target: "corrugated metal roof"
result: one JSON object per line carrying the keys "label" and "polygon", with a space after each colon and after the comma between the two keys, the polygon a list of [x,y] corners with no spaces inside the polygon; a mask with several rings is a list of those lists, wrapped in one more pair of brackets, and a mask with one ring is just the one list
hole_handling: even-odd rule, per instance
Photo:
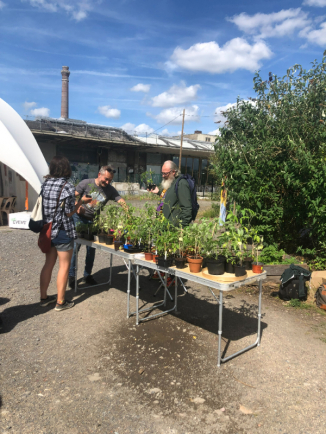
{"label": "corrugated metal roof", "polygon": [[[159,147],[165,147],[180,148],[181,140],[179,140],[174,138],[159,136],[156,137],[151,136],[147,137],[137,137],[137,139],[145,144],[149,145],[153,145]],[[183,140],[183,148],[191,150],[196,150],[200,151],[213,152],[214,150],[214,143],[210,142],[205,142],[197,141],[185,138]]]}

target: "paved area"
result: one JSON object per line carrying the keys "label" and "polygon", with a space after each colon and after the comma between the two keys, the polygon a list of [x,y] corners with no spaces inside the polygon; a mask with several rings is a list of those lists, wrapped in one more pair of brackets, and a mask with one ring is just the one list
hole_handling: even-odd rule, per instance
{"label": "paved area", "polygon": [[[74,298],[76,305],[69,311],[55,312],[52,307],[43,308],[39,306],[38,280],[44,257],[37,247],[37,237],[28,231],[0,230],[0,262],[1,276],[0,313],[5,326],[0,336],[0,391],[1,395],[0,432],[17,434],[40,433],[52,434],[115,433],[165,433],[183,434],[190,433],[284,433],[326,433],[324,370],[326,351],[326,317],[312,310],[295,310],[270,296],[272,289],[265,285],[263,301],[262,345],[217,368],[216,364],[218,312],[215,299],[204,287],[188,283],[189,294],[183,294],[180,288],[178,303],[180,314],[167,316],[135,326],[135,319],[126,319],[126,295],[127,273],[120,259],[114,259],[113,287],[104,286],[80,291],[76,297],[70,290],[67,295]],[[253,285],[240,292],[231,292],[225,299],[223,343],[224,351],[229,354],[254,341],[257,324],[257,288]],[[141,302],[146,305],[157,300],[153,295],[158,283],[149,280],[145,269],[141,277]],[[108,256],[98,252],[93,276],[101,282],[108,280]],[[49,292],[55,294],[55,269]],[[81,271],[85,252],[82,248],[79,266]]]}

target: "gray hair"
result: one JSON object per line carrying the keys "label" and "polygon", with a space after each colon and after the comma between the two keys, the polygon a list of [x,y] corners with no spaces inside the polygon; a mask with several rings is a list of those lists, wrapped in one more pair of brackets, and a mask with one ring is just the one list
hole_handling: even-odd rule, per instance
{"label": "gray hair", "polygon": [[106,171],[112,172],[111,171],[115,170],[114,165],[113,167],[110,163],[109,165],[105,165],[100,168],[99,173],[102,173],[100,174],[104,175]]}
{"label": "gray hair", "polygon": [[176,171],[175,176],[179,176],[180,174],[180,172],[177,165],[171,160],[168,160],[164,162],[164,166],[165,164],[169,164],[169,166],[171,171]]}

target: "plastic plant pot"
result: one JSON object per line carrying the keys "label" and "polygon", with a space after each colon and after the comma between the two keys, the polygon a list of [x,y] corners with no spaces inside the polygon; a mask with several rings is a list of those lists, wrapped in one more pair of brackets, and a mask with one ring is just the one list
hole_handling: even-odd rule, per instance
{"label": "plastic plant pot", "polygon": [[105,241],[107,245],[112,245],[113,243],[113,237],[114,239],[113,235],[107,235],[106,239]]}
{"label": "plastic plant pot", "polygon": [[250,258],[244,258],[242,262],[242,264],[245,268],[247,270],[251,270],[252,268],[252,259]]}
{"label": "plastic plant pot", "polygon": [[263,271],[263,263],[258,262],[257,264],[256,262],[252,264],[252,271],[257,274],[261,274]]}
{"label": "plastic plant pot", "polygon": [[203,260],[203,258],[202,257],[196,258],[192,256],[189,256],[188,259],[189,266],[190,272],[195,273],[200,273]]}
{"label": "plastic plant pot", "polygon": [[240,277],[246,275],[246,268],[243,266],[237,264],[237,265],[234,266],[235,271],[235,275],[236,277]]}
{"label": "plastic plant pot", "polygon": [[93,234],[89,234],[85,233],[84,237],[86,240],[93,241],[94,239],[94,238]]}
{"label": "plastic plant pot", "polygon": [[153,259],[153,253],[151,252],[145,252],[145,260],[152,261]]}
{"label": "plastic plant pot", "polygon": [[123,245],[122,241],[114,241],[114,245],[115,251],[118,251],[120,247],[121,246]]}
{"label": "plastic plant pot", "polygon": [[80,238],[84,238],[85,233],[83,232],[76,232],[77,237]]}
{"label": "plastic plant pot", "polygon": [[223,255],[218,255],[218,258],[217,258],[219,262],[224,262],[225,264],[226,260],[226,257]]}
{"label": "plastic plant pot", "polygon": [[157,263],[157,258],[160,256],[158,255],[153,254],[153,262],[156,263]]}
{"label": "plastic plant pot", "polygon": [[180,258],[175,258],[175,262],[176,268],[180,269],[185,268],[186,260],[185,256]]}
{"label": "plastic plant pot", "polygon": [[171,266],[172,266],[173,259],[172,258],[168,258],[166,259],[163,257],[158,257],[157,260],[157,265],[161,267],[167,268]]}
{"label": "plastic plant pot", "polygon": [[216,260],[212,259],[208,259],[206,260],[208,271],[208,273],[212,275],[219,275],[224,274],[225,270],[225,262],[223,261]]}
{"label": "plastic plant pot", "polygon": [[99,241],[99,242],[105,244],[106,242],[106,235],[102,234],[100,234],[98,235]]}
{"label": "plastic plant pot", "polygon": [[228,273],[233,274],[235,273],[234,266],[231,262],[226,261],[225,266],[225,272]]}

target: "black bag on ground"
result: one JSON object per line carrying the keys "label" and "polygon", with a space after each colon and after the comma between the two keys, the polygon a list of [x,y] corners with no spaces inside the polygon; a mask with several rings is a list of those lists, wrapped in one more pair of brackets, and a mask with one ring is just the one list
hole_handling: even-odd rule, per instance
{"label": "black bag on ground", "polygon": [[292,299],[307,300],[307,289],[305,283],[310,280],[311,274],[309,271],[297,265],[291,264],[289,268],[284,271],[281,277],[281,282],[279,290],[279,297],[283,300],[287,301]]}

